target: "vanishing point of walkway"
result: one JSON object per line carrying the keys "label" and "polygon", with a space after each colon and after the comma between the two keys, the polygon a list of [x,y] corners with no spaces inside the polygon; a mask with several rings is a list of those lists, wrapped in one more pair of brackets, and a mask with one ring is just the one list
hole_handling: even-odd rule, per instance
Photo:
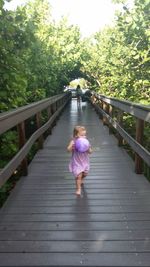
{"label": "vanishing point of walkway", "polygon": [[[25,266],[96,266],[150,266],[150,184],[143,175],[135,175],[132,161],[125,151],[117,146],[117,141],[113,135],[109,135],[107,127],[102,124],[91,105],[86,103],[82,103],[81,107],[77,108],[76,100],[73,100],[63,113],[52,132],[45,142],[44,149],[38,152],[29,167],[29,175],[20,180],[2,209],[0,215],[0,266],[16,266],[20,267]],[[85,125],[88,131],[88,137],[93,147],[94,152],[91,156],[91,170],[85,181],[84,189],[81,197],[76,197],[75,192],[75,185],[73,176],[68,171],[68,166],[70,155],[66,151],[66,147],[71,137],[72,133],[73,127],[80,124]]]}

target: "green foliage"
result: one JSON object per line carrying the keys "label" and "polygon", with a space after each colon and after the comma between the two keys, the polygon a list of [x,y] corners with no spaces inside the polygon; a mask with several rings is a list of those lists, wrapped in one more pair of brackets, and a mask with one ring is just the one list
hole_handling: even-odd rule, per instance
{"label": "green foliage", "polygon": [[96,33],[94,38],[89,38],[81,39],[78,26],[69,25],[67,18],[62,18],[57,24],[53,19],[51,13],[51,7],[48,0],[36,0],[28,2],[26,5],[19,7],[15,12],[4,10],[3,6],[4,2],[0,0],[0,32],[1,36],[0,45],[0,108],[1,112],[13,108],[62,92],[63,87],[78,77],[86,79],[90,84],[92,89],[97,90],[104,94],[147,104],[148,102],[150,91],[149,75],[150,69],[150,54],[149,50],[150,44],[150,32],[149,25],[150,17],[149,12],[150,4],[148,0],[135,0],[135,5],[131,10],[125,6],[126,1],[118,0],[114,0],[115,3],[122,3],[123,8],[121,12],[117,14],[116,24],[112,28],[107,28],[100,32]]}
{"label": "green foliage", "polygon": [[42,99],[46,98],[46,93],[44,87],[43,89],[37,88],[39,89],[34,89],[34,92],[29,91],[27,94],[28,100],[29,102],[33,102],[40,101]]}
{"label": "green foliage", "polygon": [[112,2],[116,4],[120,3],[125,4],[126,2],[126,0],[112,0]]}
{"label": "green foliage", "polygon": [[29,2],[25,5],[20,7],[15,11],[4,10],[3,5],[3,1],[1,1],[0,26],[0,33],[1,37],[0,44],[0,108],[1,112],[24,105],[25,104],[62,92],[64,85],[67,85],[73,79],[76,74],[79,74],[81,50],[80,33],[77,26],[69,25],[67,19],[63,18],[57,25],[53,20],[51,14],[51,7],[48,0],[35,0]]}
{"label": "green foliage", "polygon": [[0,207],[3,205],[9,195],[11,191],[15,186],[18,180],[19,180],[19,175],[17,174],[19,173],[15,174],[0,188]]}
{"label": "green foliage", "polygon": [[[3,168],[10,159],[15,155],[18,150],[18,145],[17,140],[18,140],[17,136],[17,132],[15,131],[10,131],[4,134],[0,137],[0,157],[2,160],[0,162],[0,168]],[[9,143],[9,147],[8,145]]]}
{"label": "green foliage", "polygon": [[[123,11],[118,14],[115,27],[107,28],[95,35],[95,40],[93,40],[88,48],[89,60],[85,61],[83,71],[86,71],[93,79],[93,87],[99,87],[99,91],[107,95],[131,100],[132,101],[148,104],[150,92],[150,84],[149,80],[150,68],[150,53],[149,49],[150,45],[150,31],[149,26],[150,16],[148,11],[150,8],[150,2],[146,0],[136,0],[134,8],[130,10],[124,6]],[[118,3],[123,1],[114,1]]]}
{"label": "green foliage", "polygon": [[26,81],[24,73],[24,69],[22,60],[19,56],[20,49],[18,46],[18,42],[19,42],[17,33],[21,34],[15,23],[14,16],[12,12],[6,12],[2,8],[0,18],[0,33],[1,37],[0,44],[0,89],[1,87],[0,94],[0,111],[9,110],[10,108],[14,108],[25,103],[26,97],[25,93],[26,87]]}

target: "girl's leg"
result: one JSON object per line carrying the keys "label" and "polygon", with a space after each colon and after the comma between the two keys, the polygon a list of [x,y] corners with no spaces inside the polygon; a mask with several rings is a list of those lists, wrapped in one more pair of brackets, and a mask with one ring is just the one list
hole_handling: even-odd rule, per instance
{"label": "girl's leg", "polygon": [[77,195],[81,195],[81,187],[82,177],[82,173],[80,174],[76,177],[76,193]]}
{"label": "girl's leg", "polygon": [[82,172],[82,174],[81,185],[83,185],[84,181],[83,182],[84,178],[85,176],[86,178],[87,174],[86,172]]}

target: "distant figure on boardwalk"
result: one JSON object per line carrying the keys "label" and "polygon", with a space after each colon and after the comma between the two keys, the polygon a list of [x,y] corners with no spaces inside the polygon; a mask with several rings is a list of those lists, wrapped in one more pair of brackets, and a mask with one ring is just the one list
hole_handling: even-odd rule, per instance
{"label": "distant figure on boardwalk", "polygon": [[86,137],[86,130],[84,126],[76,126],[73,131],[73,138],[70,142],[67,147],[67,151],[72,153],[71,162],[70,160],[69,168],[70,172],[72,172],[76,179],[76,193],[79,197],[81,194],[81,185],[83,184],[83,180],[85,176],[86,177],[90,168],[89,158],[89,154],[92,153],[92,150],[89,142],[87,138]]}
{"label": "distant figure on boardwalk", "polygon": [[80,106],[81,100],[81,93],[82,93],[80,85],[77,85],[76,90],[77,100],[77,104],[79,104]]}

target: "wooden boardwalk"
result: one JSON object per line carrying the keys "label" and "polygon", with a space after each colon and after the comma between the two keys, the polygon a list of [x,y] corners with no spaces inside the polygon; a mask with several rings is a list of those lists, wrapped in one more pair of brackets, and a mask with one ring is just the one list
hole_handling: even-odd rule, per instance
{"label": "wooden boardwalk", "polygon": [[[25,266],[96,266],[150,266],[150,184],[143,175],[136,175],[134,172],[134,167],[131,160],[124,150],[118,147],[115,137],[109,134],[106,126],[104,127],[90,104],[82,103],[81,108],[77,108],[76,100],[73,100],[62,115],[53,130],[52,135],[48,137],[45,143],[44,148],[37,153],[29,168],[29,176],[21,178],[0,213],[0,266],[16,266],[20,267]],[[80,124],[85,125],[88,131],[88,136],[92,144],[94,152],[91,156],[91,170],[85,181],[84,189],[81,197],[76,197],[75,192],[75,185],[73,176],[68,171],[68,166],[70,155],[66,151],[66,147],[72,134],[73,127]]]}

